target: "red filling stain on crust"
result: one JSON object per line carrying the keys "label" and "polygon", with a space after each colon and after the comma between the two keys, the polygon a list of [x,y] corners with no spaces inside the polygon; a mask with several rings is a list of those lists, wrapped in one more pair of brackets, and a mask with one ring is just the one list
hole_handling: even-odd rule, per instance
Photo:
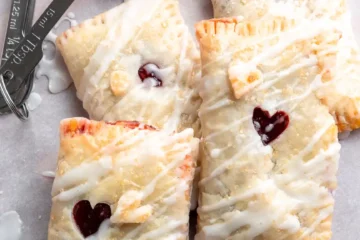
{"label": "red filling stain on crust", "polygon": [[[63,124],[62,129],[63,134],[67,135],[69,134],[73,136],[78,135],[84,134],[88,134],[92,135],[101,128],[101,126],[105,123],[103,122],[99,122],[87,120],[71,119],[65,124]],[[115,122],[104,122],[108,125],[117,126],[123,126],[124,128],[135,129],[137,128],[141,130],[157,130],[155,127],[137,122],[138,121],[117,121]]]}
{"label": "red filling stain on crust", "polygon": [[123,125],[123,126],[128,128],[130,129],[134,129],[138,128],[142,130],[158,130],[154,127],[149,125],[143,124],[139,123],[141,122],[133,121],[118,121],[116,122],[106,122],[106,124],[115,126],[119,125]]}
{"label": "red filling stain on crust", "polygon": [[97,203],[93,210],[91,206],[90,202],[86,200],[82,200],[75,205],[73,209],[73,215],[75,222],[79,229],[81,233],[85,238],[97,232],[102,222],[111,217],[111,209],[109,205],[104,203]]}
{"label": "red filling stain on crust", "polygon": [[290,121],[289,117],[287,113],[283,111],[277,111],[272,117],[268,111],[264,110],[260,107],[256,107],[253,112],[253,118],[252,118],[254,126],[256,130],[260,136],[262,141],[265,146],[269,144],[276,139],[286,130],[288,126]]}
{"label": "red filling stain on crust", "polygon": [[156,71],[152,70],[155,69],[159,69],[159,68],[156,64],[148,63],[139,68],[138,73],[139,76],[142,82],[146,81],[145,80],[150,78],[154,80],[155,83],[152,85],[155,87],[162,87],[163,83],[162,79],[160,77],[156,75]]}

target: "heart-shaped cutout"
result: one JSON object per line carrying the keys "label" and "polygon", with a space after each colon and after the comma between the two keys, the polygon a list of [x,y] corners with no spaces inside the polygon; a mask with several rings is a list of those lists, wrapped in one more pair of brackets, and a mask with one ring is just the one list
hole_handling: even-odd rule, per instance
{"label": "heart-shaped cutout", "polygon": [[107,219],[111,218],[111,209],[109,205],[104,203],[98,203],[93,209],[89,201],[85,200],[82,200],[75,205],[73,209],[73,216],[76,223],[80,231],[85,238],[97,232],[102,222]]}
{"label": "heart-shaped cutout", "polygon": [[288,126],[290,121],[289,117],[287,113],[283,111],[277,111],[272,117],[268,111],[264,110],[260,107],[256,107],[253,112],[253,123],[256,130],[260,136],[262,141],[265,146],[269,144],[277,138],[286,130]]}
{"label": "heart-shaped cutout", "polygon": [[158,76],[160,69],[156,64],[149,63],[140,67],[139,71],[138,69],[138,74],[142,82],[147,82],[148,85],[154,87],[162,87],[163,83],[162,79]]}

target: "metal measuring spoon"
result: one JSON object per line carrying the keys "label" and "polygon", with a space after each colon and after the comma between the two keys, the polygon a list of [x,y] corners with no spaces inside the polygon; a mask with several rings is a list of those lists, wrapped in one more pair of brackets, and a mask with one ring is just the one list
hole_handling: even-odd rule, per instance
{"label": "metal measuring spoon", "polygon": [[[51,30],[70,6],[74,0],[54,0],[44,12],[26,36],[22,39],[16,48],[8,57],[4,52],[6,61],[0,69],[0,112],[13,112],[19,119],[24,120],[28,119],[29,114],[25,104],[24,103],[31,92],[33,79],[31,75],[43,56],[42,47],[42,43]],[[9,28],[12,28],[10,19]],[[30,4],[29,6],[34,6]]]}

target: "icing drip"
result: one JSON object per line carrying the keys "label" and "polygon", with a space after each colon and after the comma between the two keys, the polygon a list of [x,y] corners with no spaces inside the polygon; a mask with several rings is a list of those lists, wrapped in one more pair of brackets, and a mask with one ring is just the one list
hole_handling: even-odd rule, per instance
{"label": "icing drip", "polygon": [[44,171],[43,173],[42,171],[42,176],[50,178],[55,178],[55,172],[51,171]]}
{"label": "icing drip", "polygon": [[0,216],[0,235],[2,239],[11,240],[20,240],[22,229],[21,231],[22,226],[22,222],[18,213],[14,211],[10,211],[5,213]]}
{"label": "icing drip", "polygon": [[[53,201],[68,201],[74,198],[82,195],[90,190],[97,185],[98,181],[103,177],[107,175],[113,169],[112,162],[112,157],[104,157],[97,161],[90,163],[84,163],[78,167],[71,170],[64,175],[60,177],[55,178],[52,193],[53,197]],[[81,184],[78,186],[65,191],[65,189],[75,184]]]}
{"label": "icing drip", "polygon": [[[45,39],[43,46],[43,49],[45,53],[35,72],[35,77],[38,79],[42,77],[46,77],[49,82],[49,91],[54,94],[60,93],[65,90],[71,85],[72,81],[70,75],[69,75],[60,53],[55,47],[55,43],[57,36],[55,32],[63,22],[69,22],[71,27],[75,27],[78,23],[75,19],[75,13],[69,13],[68,16],[61,20],[54,28]],[[49,50],[49,45],[54,47],[53,53],[50,52],[53,50]]]}
{"label": "icing drip", "polygon": [[86,240],[101,240],[106,239],[108,238],[108,234],[110,227],[110,220],[107,220],[103,221],[98,230],[96,233],[86,238]]}
{"label": "icing drip", "polygon": [[138,73],[140,78],[145,84],[145,86],[150,87],[161,87],[163,84],[162,78],[159,73],[160,71],[158,70],[160,70],[158,66],[154,64],[146,64],[140,68]]}
{"label": "icing drip", "polygon": [[29,110],[32,111],[36,109],[38,107],[39,107],[42,101],[42,99],[40,95],[38,93],[32,92],[29,97],[26,103]]}

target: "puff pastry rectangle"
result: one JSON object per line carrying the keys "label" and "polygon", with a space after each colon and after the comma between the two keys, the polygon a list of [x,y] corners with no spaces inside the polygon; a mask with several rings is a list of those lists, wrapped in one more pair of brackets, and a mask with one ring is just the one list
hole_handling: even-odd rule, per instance
{"label": "puff pastry rectangle", "polygon": [[199,54],[191,35],[180,13],[178,0],[130,0],[111,10],[85,22],[63,33],[57,40],[57,46],[62,54],[76,87],[78,96],[83,102],[83,106],[89,114],[91,119],[108,121],[127,120],[137,120],[156,127],[180,131],[186,128],[191,127],[197,131],[199,127],[197,113],[200,98],[195,90],[196,81],[199,71]]}
{"label": "puff pastry rectangle", "polygon": [[198,230],[197,239],[216,239],[295,240],[304,239],[331,240],[331,223],[334,201],[332,193],[337,184],[336,177],[340,147],[337,137],[337,126],[327,107],[314,95],[314,90],[327,84],[327,71],[334,59],[331,49],[340,41],[342,35],[331,20],[314,22],[300,23],[295,20],[282,17],[250,22],[230,18],[205,21],[197,25],[197,34],[201,49],[203,78],[200,85],[200,95],[203,100],[199,114],[202,126],[203,140],[203,153],[200,189]]}
{"label": "puff pastry rectangle", "polygon": [[170,239],[187,239],[188,231],[189,199],[197,154],[198,139],[193,138],[193,130],[189,129],[182,132],[170,135],[168,133],[137,122],[124,122],[108,123],[92,121],[80,118],[64,120],[61,124],[61,143],[57,170],[52,192],[53,202],[48,239],[70,240],[91,239]]}

